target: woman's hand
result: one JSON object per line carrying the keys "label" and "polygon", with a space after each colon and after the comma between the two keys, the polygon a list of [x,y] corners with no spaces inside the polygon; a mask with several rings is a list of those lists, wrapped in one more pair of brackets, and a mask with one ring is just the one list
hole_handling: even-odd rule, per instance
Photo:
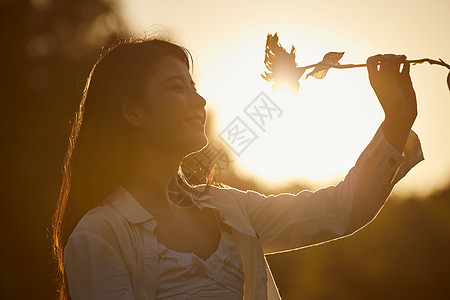
{"label": "woman's hand", "polygon": [[[406,55],[398,55],[389,54],[385,55],[376,55],[367,59],[367,66],[370,83],[377,96],[382,107],[385,113],[385,119],[382,126],[384,134],[393,147],[400,153],[402,153],[410,130],[417,116],[417,105],[415,92],[413,88],[409,73],[410,65],[406,60]],[[401,63],[403,66],[402,70],[400,70]]]}

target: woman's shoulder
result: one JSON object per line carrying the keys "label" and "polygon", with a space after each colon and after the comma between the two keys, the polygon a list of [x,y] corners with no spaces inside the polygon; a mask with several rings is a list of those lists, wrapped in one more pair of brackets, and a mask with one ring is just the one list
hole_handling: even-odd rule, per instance
{"label": "woman's shoulder", "polygon": [[227,185],[223,184],[219,185],[210,185],[202,184],[194,187],[195,192],[196,190],[197,199],[210,199],[220,201],[225,201],[229,200],[235,204],[241,205],[245,205],[249,197],[256,198],[266,198],[267,196],[251,189],[241,189]]}
{"label": "woman's shoulder", "polygon": [[88,211],[80,220],[74,230],[75,233],[80,232],[88,232],[103,236],[107,235],[124,236],[128,236],[130,232],[132,225],[146,222],[153,219],[153,218],[133,197],[123,186],[118,186],[101,202],[96,206]]}
{"label": "woman's shoulder", "polygon": [[[120,220],[114,210],[107,203],[103,203],[88,211],[80,220],[70,235],[64,248],[64,265],[71,265],[73,269],[90,267],[84,264],[98,264],[100,265],[104,263],[123,259],[121,253],[131,253],[126,249],[129,249],[130,239],[127,234],[126,225]],[[80,257],[85,256],[91,257],[87,260]],[[90,259],[95,257],[94,261]]]}
{"label": "woman's shoulder", "polygon": [[95,234],[101,236],[105,236],[110,235],[114,228],[121,222],[120,217],[114,210],[107,202],[102,202],[101,204],[89,210],[80,220],[73,230],[72,235],[80,233],[86,233]]}
{"label": "woman's shoulder", "polygon": [[248,195],[248,190],[245,191],[228,185],[211,185],[201,184],[194,187],[196,191],[194,196],[197,201],[204,202],[202,201],[208,202],[218,207],[239,208],[243,208],[246,204],[246,199]]}
{"label": "woman's shoulder", "polygon": [[232,195],[242,195],[247,193],[247,192],[223,183],[216,183],[214,184],[201,184],[194,186],[194,190],[198,193],[199,193],[203,196],[211,196]]}

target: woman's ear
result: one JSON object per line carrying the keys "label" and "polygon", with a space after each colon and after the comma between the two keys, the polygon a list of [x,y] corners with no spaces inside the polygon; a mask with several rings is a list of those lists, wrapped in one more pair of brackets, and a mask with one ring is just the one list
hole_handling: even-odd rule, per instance
{"label": "woman's ear", "polygon": [[123,96],[122,101],[122,114],[127,123],[128,123],[132,126],[138,128],[141,126],[143,118],[143,113],[142,108],[138,105],[134,103],[127,96]]}

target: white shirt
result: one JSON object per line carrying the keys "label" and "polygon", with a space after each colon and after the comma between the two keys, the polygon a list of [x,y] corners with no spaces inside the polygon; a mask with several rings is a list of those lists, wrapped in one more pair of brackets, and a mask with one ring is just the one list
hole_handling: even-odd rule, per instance
{"label": "white shirt", "polygon": [[[284,251],[292,250],[338,238],[351,234],[372,220],[380,210],[396,182],[402,178],[413,166],[423,159],[420,143],[416,134],[411,131],[403,156],[399,154],[386,140],[380,127],[374,137],[343,181],[335,186],[331,186],[315,191],[302,191],[296,194],[285,193],[266,196],[253,191],[210,187],[206,195],[197,200],[197,204],[200,208],[209,207],[218,211],[224,222],[232,228],[232,236],[242,260],[245,277],[244,299],[280,299],[275,283],[264,255]],[[83,299],[155,299],[158,269],[158,245],[154,231],[157,224],[153,216],[139,204],[125,188],[118,186],[101,205],[89,211],[80,221],[72,233],[64,250],[64,263],[69,285],[70,294],[73,300]],[[198,186],[200,191],[205,186]]]}
{"label": "white shirt", "polygon": [[220,241],[216,250],[210,257],[205,260],[192,253],[188,253],[178,252],[168,248],[162,244],[158,245],[159,256],[156,299],[179,300],[206,299],[213,299],[238,300],[243,298],[244,274],[240,255],[236,250],[234,241],[227,232],[222,231]]}

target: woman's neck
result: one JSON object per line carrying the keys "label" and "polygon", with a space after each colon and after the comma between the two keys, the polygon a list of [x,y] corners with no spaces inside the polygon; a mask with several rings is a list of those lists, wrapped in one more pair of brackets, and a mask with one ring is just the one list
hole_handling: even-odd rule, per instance
{"label": "woman's neck", "polygon": [[166,208],[169,204],[169,196],[168,191],[170,182],[177,173],[181,159],[158,156],[152,156],[148,155],[143,159],[138,160],[133,169],[123,182],[123,186],[127,189],[140,204],[146,208]]}

